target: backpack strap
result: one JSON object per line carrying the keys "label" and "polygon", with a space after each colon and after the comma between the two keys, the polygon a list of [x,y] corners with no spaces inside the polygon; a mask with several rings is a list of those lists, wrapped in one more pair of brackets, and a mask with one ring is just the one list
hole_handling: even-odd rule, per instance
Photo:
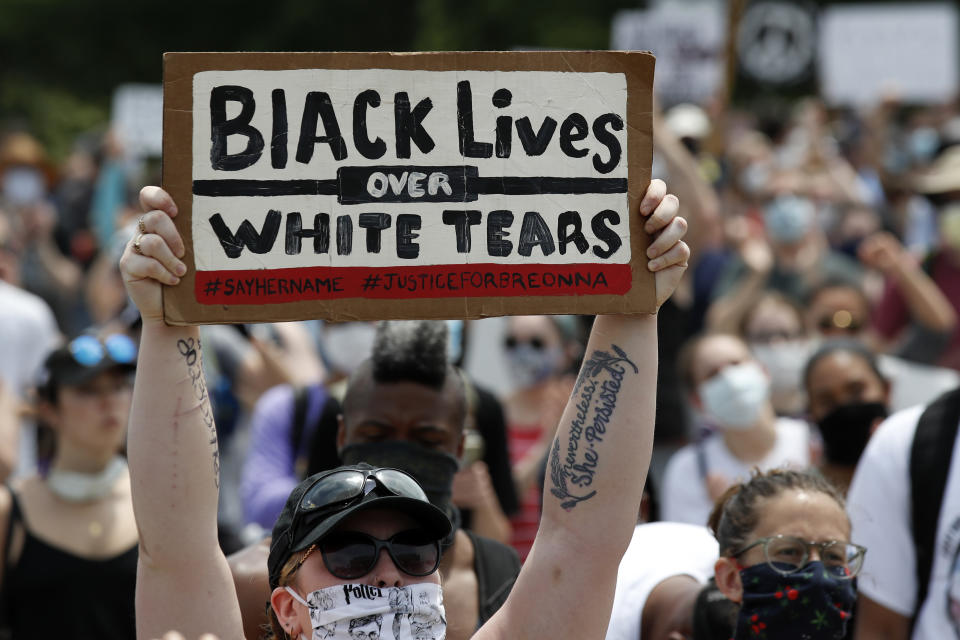
{"label": "backpack strap", "polygon": [[960,424],[960,388],[940,396],[925,409],[919,418],[910,453],[909,471],[911,486],[911,523],[916,556],[917,600],[911,625],[915,624],[918,615],[927,597],[935,550],[936,536],[941,507],[946,488],[954,446]]}
{"label": "backpack strap", "polygon": [[511,547],[478,535],[468,530],[463,530],[470,539],[474,547],[474,566],[477,577],[478,593],[478,628],[490,618],[505,602],[520,571],[520,563],[518,553]]}
{"label": "backpack strap", "polygon": [[303,440],[306,429],[306,419],[310,396],[309,387],[294,387],[292,424],[290,429],[291,438],[290,443],[294,461],[294,469],[298,479],[305,477],[308,453],[305,448]]}

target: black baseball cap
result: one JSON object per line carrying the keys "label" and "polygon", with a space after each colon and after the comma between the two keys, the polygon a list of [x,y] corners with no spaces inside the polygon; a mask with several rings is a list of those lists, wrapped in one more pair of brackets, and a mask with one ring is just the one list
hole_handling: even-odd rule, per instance
{"label": "black baseball cap", "polygon": [[281,570],[291,555],[318,543],[342,521],[351,515],[367,509],[391,509],[410,515],[423,529],[441,540],[452,531],[451,521],[443,511],[431,504],[420,486],[412,476],[397,469],[375,467],[366,464],[344,466],[312,475],[300,483],[291,493],[273,528],[271,546],[268,559],[268,569],[271,588],[278,587]]}
{"label": "black baseball cap", "polygon": [[137,351],[136,343],[126,334],[116,333],[102,338],[87,334],[81,335],[50,353],[44,363],[40,387],[40,393],[49,398],[53,391],[64,385],[80,385],[107,371],[116,370],[131,372],[135,370]]}

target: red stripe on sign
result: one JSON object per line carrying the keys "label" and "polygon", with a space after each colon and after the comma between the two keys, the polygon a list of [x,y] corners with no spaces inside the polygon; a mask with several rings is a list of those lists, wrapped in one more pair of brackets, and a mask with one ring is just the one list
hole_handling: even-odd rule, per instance
{"label": "red stripe on sign", "polygon": [[200,304],[234,305],[239,304],[269,304],[300,301],[357,298],[382,299],[416,299],[464,297],[543,296],[623,294],[630,290],[632,278],[630,264],[511,265],[485,264],[370,268],[366,267],[317,267],[259,270],[237,270],[197,271],[194,292]]}

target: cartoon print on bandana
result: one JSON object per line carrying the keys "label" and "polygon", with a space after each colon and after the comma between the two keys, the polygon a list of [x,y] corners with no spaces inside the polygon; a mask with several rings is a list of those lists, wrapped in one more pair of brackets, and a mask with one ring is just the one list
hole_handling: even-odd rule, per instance
{"label": "cartoon print on bandana", "polygon": [[350,621],[349,628],[349,633],[352,640],[380,640],[380,634],[382,623],[382,616],[378,614],[356,618]]}
{"label": "cartoon print on bandana", "polygon": [[[310,611],[312,615],[315,611],[318,614],[331,609],[336,605],[333,597],[330,593],[322,591],[316,591],[309,594],[307,599],[310,606]],[[326,625],[319,625],[315,627],[314,638],[321,640],[326,640],[336,635],[337,623],[335,621]]]}
{"label": "cartoon print on bandana", "polygon": [[411,630],[415,640],[443,640],[445,633],[446,623],[440,612],[434,609],[431,614],[413,614],[410,616]]}
{"label": "cartoon print on bandana", "polygon": [[389,598],[389,604],[390,608],[398,613],[410,613],[414,610],[412,592],[409,587],[400,587],[390,591]]}

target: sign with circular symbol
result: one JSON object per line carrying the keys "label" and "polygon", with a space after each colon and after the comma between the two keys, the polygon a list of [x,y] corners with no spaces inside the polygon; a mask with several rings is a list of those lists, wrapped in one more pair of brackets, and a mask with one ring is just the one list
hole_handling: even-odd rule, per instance
{"label": "sign with circular symbol", "polygon": [[813,64],[816,48],[816,22],[812,11],[802,5],[774,0],[766,0],[748,5],[740,22],[737,35],[737,46],[740,65],[746,75],[761,83],[776,84],[791,84],[804,79]]}

